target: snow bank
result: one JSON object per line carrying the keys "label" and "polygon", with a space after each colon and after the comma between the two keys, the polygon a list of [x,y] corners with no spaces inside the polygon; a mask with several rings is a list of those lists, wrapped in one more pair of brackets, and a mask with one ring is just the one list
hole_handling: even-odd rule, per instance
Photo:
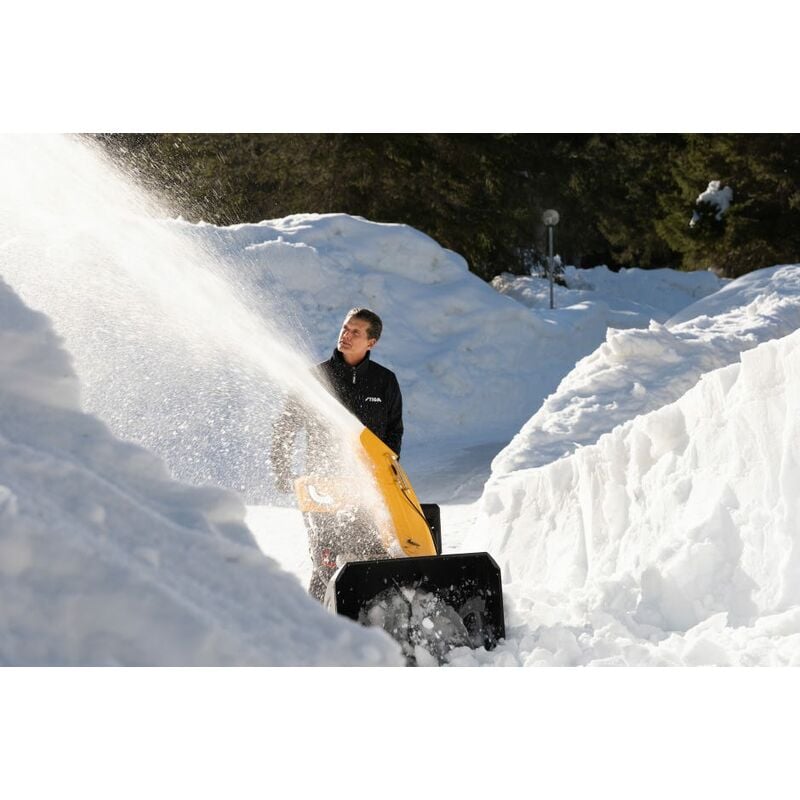
{"label": "snow bank", "polygon": [[[328,358],[345,311],[356,304],[374,308],[384,318],[385,332],[373,356],[397,372],[404,394],[407,446],[412,449],[508,440],[560,381],[567,367],[602,343],[608,325],[646,327],[653,316],[664,319],[695,299],[718,289],[721,281],[710,273],[679,273],[659,269],[654,286],[639,269],[617,275],[604,268],[586,271],[567,268],[567,276],[577,286],[567,298],[560,293],[558,309],[533,312],[503,295],[519,300],[521,294],[510,289],[511,276],[490,286],[468,271],[464,259],[407,225],[376,223],[342,214],[307,214],[253,224],[224,227],[178,222],[185,234],[225,262],[238,281],[245,273],[259,292],[281,298],[281,314],[298,347],[315,359]],[[637,292],[647,294],[646,302],[634,302]]]}
{"label": "snow bank", "polygon": [[[493,287],[469,272],[463,258],[407,225],[377,223],[343,214],[304,214],[260,223],[222,227],[178,221],[172,223],[181,234],[223,266],[231,282],[246,287],[242,293],[254,298],[269,298],[268,313],[280,331],[312,362],[329,357],[344,313],[353,305],[365,305],[379,312],[385,323],[384,334],[373,357],[396,372],[403,388],[405,427],[403,459],[426,499],[437,501],[458,491],[475,498],[480,494],[487,463],[555,390],[569,368],[604,341],[608,327],[646,327],[653,316],[666,320],[672,313],[722,285],[711,273],[681,273],[660,269],[651,279],[657,287],[649,290],[645,270],[629,270],[617,275],[604,268],[586,271],[567,268],[567,276],[578,287],[554,309],[526,307],[498,280]],[[264,473],[260,466],[264,436],[260,436],[245,472],[255,477]],[[454,459],[465,476],[454,485],[441,477],[451,472]],[[236,444],[239,456],[252,446],[246,442]],[[211,409],[209,418],[225,418],[224,412]],[[647,302],[634,301],[637,290],[645,294]],[[245,494],[260,503],[258,490]],[[227,442],[220,442],[216,452],[223,452]]]}
{"label": "snow bank", "polygon": [[463,257],[444,249],[428,236],[406,225],[376,223],[342,214],[307,214],[253,224],[224,227],[184,224],[184,233],[218,255],[239,277],[246,271],[257,291],[279,297],[285,332],[315,361],[330,357],[345,312],[357,304],[375,309],[384,320],[384,335],[374,351],[374,358],[395,371],[403,388],[407,446],[454,439],[480,442],[505,437],[518,428],[542,398],[542,387],[556,388],[560,369],[553,364],[528,377],[519,371],[519,350],[525,350],[537,364],[548,345],[558,342],[552,326],[537,319],[469,272]]}
{"label": "snow bank", "polygon": [[[609,326],[618,328],[647,327],[651,320],[664,323],[669,317],[700,299],[719,290],[725,281],[709,271],[684,272],[666,268],[649,270],[625,268],[615,272],[604,266],[582,269],[566,265],[562,277],[566,285],[554,284],[554,305],[558,310],[586,302],[593,302],[605,306]],[[549,280],[536,276],[519,276],[503,273],[493,279],[492,284],[497,291],[512,297],[528,307],[543,310],[549,309]]]}
{"label": "snow bank", "polygon": [[[486,546],[502,566],[508,603],[509,641],[492,659],[529,664],[800,664],[800,437],[800,331],[741,353],[741,362],[711,372],[677,401],[623,424],[591,446],[544,467],[516,471],[491,481],[484,494],[481,514],[464,549]],[[452,663],[478,663],[482,655],[460,652]]]}
{"label": "snow bank", "polygon": [[137,446],[117,440],[99,420],[79,410],[80,388],[67,353],[61,347],[46,316],[28,309],[4,282],[0,281],[0,665],[290,665],[294,664],[363,665],[402,663],[397,647],[386,637],[326,613],[296,580],[259,551],[243,521],[245,510],[239,497],[214,487],[189,487],[171,480],[160,460]]}
{"label": "snow bank", "polygon": [[491,465],[493,475],[500,476],[513,471],[544,465],[598,440],[601,435],[632,418],[672,402],[694,385],[704,373],[737,361],[740,353],[770,339],[781,337],[800,327],[800,266],[790,265],[759,270],[727,284],[719,291],[692,304],[662,324],[652,322],[647,329],[608,330],[604,344],[577,364]]}

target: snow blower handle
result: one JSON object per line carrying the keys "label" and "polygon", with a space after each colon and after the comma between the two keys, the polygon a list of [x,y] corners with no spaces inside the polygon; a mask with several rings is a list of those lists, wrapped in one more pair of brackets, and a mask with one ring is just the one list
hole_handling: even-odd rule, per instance
{"label": "snow blower handle", "polygon": [[399,463],[397,455],[371,431],[365,427],[359,437],[362,447],[362,457],[366,466],[374,477],[375,485],[392,521],[393,535],[406,556],[436,555],[436,549],[431,532],[417,497],[403,468]]}

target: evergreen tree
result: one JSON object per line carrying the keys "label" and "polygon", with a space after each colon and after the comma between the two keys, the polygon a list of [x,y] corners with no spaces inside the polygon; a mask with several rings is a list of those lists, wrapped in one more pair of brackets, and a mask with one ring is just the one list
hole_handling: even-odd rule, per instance
{"label": "evergreen tree", "polygon": [[[714,268],[733,278],[755,269],[777,263],[797,263],[800,258],[800,136],[793,134],[746,135],[742,134],[707,135],[692,134],[686,136],[687,148],[671,163],[675,192],[664,198],[665,216],[656,226],[664,240],[683,256],[683,266],[690,269]],[[732,189],[734,200],[719,220],[714,206],[698,207],[697,198],[710,182],[715,180]],[[700,218],[690,225],[695,211]]]}
{"label": "evergreen tree", "polygon": [[659,199],[671,184],[670,161],[683,147],[681,136],[672,134],[598,134],[590,137],[583,148],[576,148],[568,182],[568,190],[576,199],[575,213],[585,227],[593,233],[587,266],[602,263],[618,267],[650,267],[679,266],[681,256],[672,250],[659,234],[655,224],[662,211]]}
{"label": "evergreen tree", "polygon": [[[566,263],[615,266],[717,268],[732,276],[771,263],[800,261],[800,139],[799,135],[555,134],[319,134],[117,134],[97,137],[147,189],[154,190],[171,213],[219,224],[260,221],[300,213],[348,213],[376,221],[410,224],[466,258],[471,270],[487,280],[503,271],[526,272],[543,258],[546,243],[541,211],[553,207],[561,213],[556,249]],[[733,188],[734,202],[719,220],[716,207],[696,207],[697,197],[713,179]],[[688,225],[696,211],[700,219]]]}

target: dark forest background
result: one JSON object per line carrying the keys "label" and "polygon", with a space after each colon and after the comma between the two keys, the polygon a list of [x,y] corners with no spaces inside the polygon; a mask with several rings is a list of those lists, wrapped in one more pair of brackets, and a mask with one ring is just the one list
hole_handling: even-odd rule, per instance
{"label": "dark forest background", "polygon": [[[102,134],[93,136],[146,187],[157,191],[173,214],[223,225],[277,218],[293,214],[342,212],[380,222],[407,223],[465,257],[472,271],[487,280],[502,272],[527,273],[544,259],[545,237],[540,214],[549,207],[560,211],[556,248],[564,263],[585,266],[700,269],[711,268],[730,278],[772,264],[800,262],[800,134]],[[719,221],[716,208],[695,202],[713,179],[733,189],[733,204]],[[699,212],[699,224],[688,226],[694,212]]]}

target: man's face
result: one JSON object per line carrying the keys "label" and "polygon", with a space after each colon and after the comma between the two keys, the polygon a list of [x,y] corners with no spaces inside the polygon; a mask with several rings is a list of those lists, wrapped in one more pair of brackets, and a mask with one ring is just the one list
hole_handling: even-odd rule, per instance
{"label": "man's face", "polygon": [[338,339],[338,348],[349,365],[354,366],[361,362],[369,351],[375,344],[377,340],[368,336],[369,323],[356,317],[345,318]]}

